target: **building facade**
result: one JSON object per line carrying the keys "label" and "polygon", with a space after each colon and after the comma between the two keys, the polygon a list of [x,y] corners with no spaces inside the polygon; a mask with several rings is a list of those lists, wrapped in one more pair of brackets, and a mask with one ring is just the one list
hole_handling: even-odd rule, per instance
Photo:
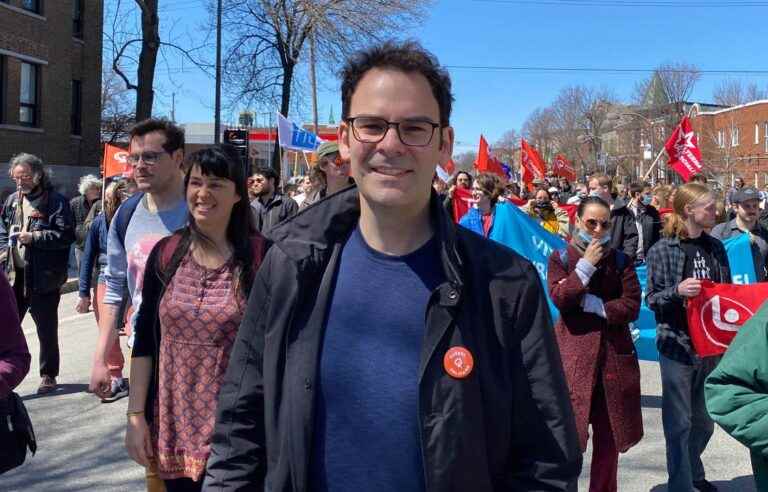
{"label": "building facade", "polygon": [[102,0],[0,0],[0,167],[0,194],[14,187],[8,178],[7,164],[13,156],[21,152],[37,154],[51,168],[54,184],[67,195],[73,195],[78,178],[85,173],[98,173],[101,156],[100,133],[101,108]]}
{"label": "building facade", "polygon": [[760,100],[741,105],[707,112],[706,108],[693,107],[692,123],[697,135],[702,154],[705,170],[721,177],[722,183],[728,185],[737,177],[742,176],[747,183],[762,188],[768,184],[768,100]]}

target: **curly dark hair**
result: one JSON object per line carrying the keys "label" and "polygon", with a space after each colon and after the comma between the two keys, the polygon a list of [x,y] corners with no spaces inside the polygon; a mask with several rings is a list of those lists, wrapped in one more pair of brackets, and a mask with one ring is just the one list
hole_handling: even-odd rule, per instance
{"label": "curly dark hair", "polygon": [[346,120],[349,116],[352,96],[359,82],[368,71],[375,68],[389,68],[399,70],[406,73],[415,72],[424,76],[427,80],[439,107],[440,117],[440,125],[444,127],[449,125],[450,117],[454,98],[451,92],[451,81],[448,72],[441,67],[436,57],[425,49],[417,41],[407,41],[400,43],[388,41],[358,52],[349,59],[340,73],[342,100],[342,119]]}
{"label": "curly dark hair", "polygon": [[163,148],[169,155],[179,149],[184,150],[185,142],[185,134],[183,129],[167,119],[163,118],[148,118],[137,123],[129,130],[129,141],[136,137],[141,137],[147,134],[157,131],[163,132],[166,138]]}
{"label": "curly dark hair", "polygon": [[490,173],[479,173],[474,180],[474,184],[483,190],[489,197],[492,204],[496,204],[504,189],[501,180],[496,174]]}

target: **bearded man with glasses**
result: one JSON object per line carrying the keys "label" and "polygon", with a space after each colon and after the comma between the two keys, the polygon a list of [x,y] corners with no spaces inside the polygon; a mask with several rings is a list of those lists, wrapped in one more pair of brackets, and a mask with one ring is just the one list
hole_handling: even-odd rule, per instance
{"label": "bearded man with glasses", "polygon": [[489,491],[572,490],[582,465],[572,410],[543,289],[534,265],[508,249],[454,224],[431,187],[436,166],[451,158],[455,133],[449,124],[452,100],[450,77],[434,57],[415,42],[381,44],[354,55],[342,70],[342,122],[338,132],[339,156],[349,164],[356,186],[340,191],[271,229],[274,243],[257,274],[220,395],[217,420],[204,490],[311,490],[322,491]]}

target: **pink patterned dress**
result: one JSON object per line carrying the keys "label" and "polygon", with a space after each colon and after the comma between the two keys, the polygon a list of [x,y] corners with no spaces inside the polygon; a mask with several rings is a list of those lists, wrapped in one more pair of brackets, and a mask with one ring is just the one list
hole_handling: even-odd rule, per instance
{"label": "pink patterned dress", "polygon": [[196,481],[201,480],[210,451],[210,442],[214,427],[218,395],[234,341],[244,312],[245,300],[235,292],[233,278],[233,264],[231,260],[218,269],[212,270],[199,265],[189,252],[181,263],[160,302],[159,315],[161,329],[158,397],[155,402],[155,417],[151,428],[160,479],[190,478]]}

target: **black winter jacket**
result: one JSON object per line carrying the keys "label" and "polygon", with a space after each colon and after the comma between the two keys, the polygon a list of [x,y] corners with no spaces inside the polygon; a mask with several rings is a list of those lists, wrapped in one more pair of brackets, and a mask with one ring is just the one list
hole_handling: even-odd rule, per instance
{"label": "black winter jacket", "polygon": [[636,227],[634,214],[627,208],[626,203],[622,200],[617,200],[614,205],[611,211],[611,246],[612,248],[623,252],[634,261],[637,255],[638,239],[638,232]]}
{"label": "black winter jacket", "polygon": [[254,223],[257,230],[263,235],[268,237],[272,228],[284,220],[294,215],[299,209],[298,205],[294,200],[287,196],[275,194],[271,200],[264,205],[257,199],[251,202],[251,206],[254,212]]}
{"label": "black winter jacket", "polygon": [[[425,314],[426,325],[420,363],[418,420],[427,491],[563,491],[575,484],[581,468],[581,457],[570,400],[542,284],[533,265],[509,249],[453,224],[434,193],[430,208],[441,248],[441,259],[447,281],[434,290]],[[272,230],[273,245],[257,274],[220,395],[216,426],[204,486],[206,491],[307,491],[313,436],[316,378],[326,316],[342,248],[359,221],[359,197],[354,186],[308,208]],[[475,369],[466,379],[452,379],[443,368],[443,356],[453,346],[464,346],[474,355]]]}
{"label": "black winter jacket", "polygon": [[[35,237],[25,251],[25,260],[28,266],[24,269],[25,287],[28,293],[47,293],[59,290],[67,280],[69,253],[70,246],[74,240],[73,216],[67,198],[49,188],[44,193],[39,209],[41,213],[39,217],[31,217],[28,229]],[[8,272],[11,267],[11,252],[9,248],[9,231],[13,223],[18,203],[16,191],[6,199],[0,220],[0,252],[7,252],[4,271]]]}

